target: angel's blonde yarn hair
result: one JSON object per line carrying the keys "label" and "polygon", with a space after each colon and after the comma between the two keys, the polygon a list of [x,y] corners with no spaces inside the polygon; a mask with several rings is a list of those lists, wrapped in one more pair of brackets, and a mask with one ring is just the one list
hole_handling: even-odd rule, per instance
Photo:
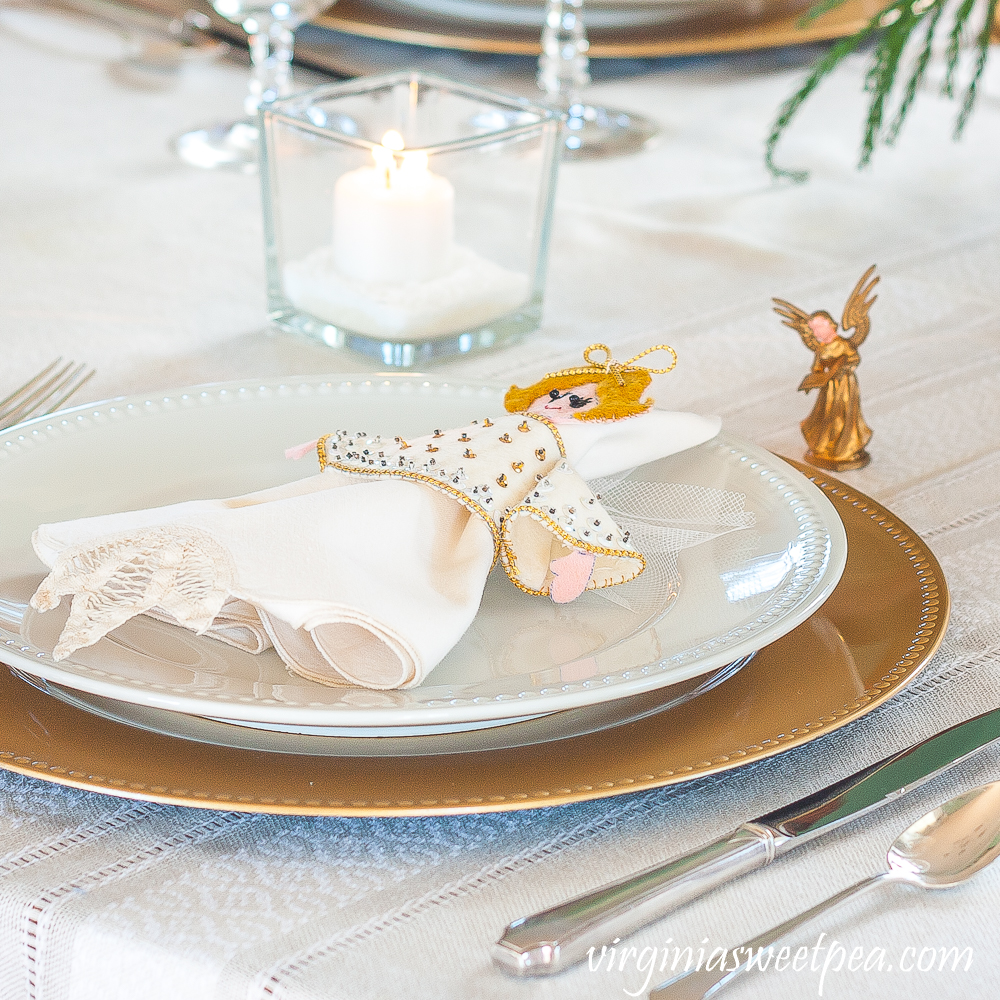
{"label": "angel's blonde yarn hair", "polygon": [[[505,408],[510,412],[525,412],[538,398],[547,397],[554,390],[562,392],[594,383],[598,406],[574,415],[574,419],[608,421],[622,419],[644,413],[651,408],[654,402],[652,398],[641,399],[642,395],[651,382],[653,373],[667,373],[676,365],[676,353],[668,345],[655,345],[624,363],[614,362],[609,347],[601,344],[593,344],[584,351],[585,366],[571,368],[547,374],[539,381],[524,388],[512,385],[504,397]],[[673,356],[673,363],[668,367],[660,370],[634,364],[641,358],[657,350],[665,350]],[[591,354],[599,350],[604,352],[604,360],[591,360]]]}

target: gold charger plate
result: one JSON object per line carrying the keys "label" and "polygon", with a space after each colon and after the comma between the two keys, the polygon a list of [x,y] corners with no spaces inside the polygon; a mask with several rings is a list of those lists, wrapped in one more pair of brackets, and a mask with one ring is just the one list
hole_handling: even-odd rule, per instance
{"label": "gold charger plate", "polygon": [[[750,22],[718,17],[640,27],[588,29],[590,58],[646,58],[745,51],[833,40],[848,36],[863,27],[879,7],[871,0],[852,0],[804,26],[801,10],[766,16]],[[310,23],[345,33],[385,41],[431,47],[500,54],[539,56],[541,35],[538,29],[423,14],[420,10],[385,7],[376,0],[340,0]],[[315,41],[296,42],[296,61],[344,76],[341,54]],[[207,3],[195,5],[210,19],[212,32],[242,44],[247,38],[242,28],[216,14]],[[191,0],[130,0],[134,5],[172,18],[179,17],[192,6]]]}
{"label": "gold charger plate", "polygon": [[[802,10],[787,12],[750,22],[736,22],[731,18],[702,18],[690,21],[620,29],[598,28],[588,29],[590,58],[632,58],[704,54],[751,50],[832,40],[850,35],[868,22],[864,0],[853,0],[806,25],[801,25]],[[536,28],[433,16],[414,9],[393,9],[374,0],[341,0],[311,23],[338,31],[386,41],[469,51],[537,56],[540,52],[540,32]]]}
{"label": "gold charger plate", "polygon": [[687,704],[616,728],[547,744],[505,750],[406,758],[332,758],[259,752],[206,745],[144,731],[94,716],[49,697],[7,672],[0,671],[0,767],[45,780],[124,797],[197,807],[307,815],[432,815],[542,807],[669,785],[759,760],[810,741],[872,711],[911,681],[938,648],[948,621],[949,595],[940,566],[917,535],[881,505],[819,471],[794,463],[829,496],[845,524],[849,549],[846,571],[832,596],[812,618],[765,649],[729,681]]}

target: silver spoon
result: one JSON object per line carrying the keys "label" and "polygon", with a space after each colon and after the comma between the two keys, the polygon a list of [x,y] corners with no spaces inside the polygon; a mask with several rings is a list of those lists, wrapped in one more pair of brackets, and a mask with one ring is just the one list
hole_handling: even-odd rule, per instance
{"label": "silver spoon", "polygon": [[[722,970],[692,970],[671,978],[653,989],[649,1000],[701,1000],[712,996],[749,967],[750,958],[819,915],[874,886],[889,882],[903,882],[923,888],[945,888],[959,884],[990,864],[1000,853],[1000,782],[993,782],[957,796],[922,817],[899,836],[887,853],[888,871],[862,880],[798,915],[729,951]],[[744,958],[741,966],[731,967],[737,958]]]}

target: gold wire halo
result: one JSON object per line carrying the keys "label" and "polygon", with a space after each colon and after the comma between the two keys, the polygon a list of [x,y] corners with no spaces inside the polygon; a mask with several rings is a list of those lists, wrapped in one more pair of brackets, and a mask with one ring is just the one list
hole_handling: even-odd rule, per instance
{"label": "gold wire halo", "polygon": [[[670,345],[662,344],[652,346],[623,363],[614,361],[610,347],[599,342],[588,346],[582,353],[587,366],[574,367],[548,373],[544,377],[545,379],[554,377],[570,375],[592,375],[598,373],[614,375],[619,384],[624,384],[623,371],[642,369],[652,374],[667,374],[675,368],[678,360],[676,351]],[[667,368],[654,368],[635,364],[638,360],[650,354],[660,350],[669,352],[673,360]],[[591,355],[596,351],[604,351],[604,360],[592,360]]]}

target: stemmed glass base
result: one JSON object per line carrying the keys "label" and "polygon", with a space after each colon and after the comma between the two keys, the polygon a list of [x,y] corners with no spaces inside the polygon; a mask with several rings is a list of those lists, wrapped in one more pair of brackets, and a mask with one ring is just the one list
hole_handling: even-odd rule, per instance
{"label": "stemmed glass base", "polygon": [[620,109],[576,103],[568,108],[563,140],[563,158],[567,160],[583,160],[626,155],[638,152],[659,132],[659,126],[649,118]]}
{"label": "stemmed glass base", "polygon": [[252,68],[244,109],[246,118],[190,131],[175,139],[172,145],[179,158],[191,165],[205,169],[224,169],[253,174],[257,171],[259,133],[256,118],[257,110],[292,91],[291,65],[294,43],[294,30],[328,4],[330,0],[212,0],[215,10],[229,20],[242,26],[248,33]]}
{"label": "stemmed glass base", "polygon": [[624,110],[587,104],[578,95],[591,81],[588,52],[589,48],[584,20],[584,0],[546,0],[546,14],[541,36],[537,80],[540,89],[545,92],[550,106],[567,114],[563,140],[563,159],[582,160],[626,155],[640,151],[659,130],[658,125],[649,118]]}
{"label": "stemmed glass base", "polygon": [[184,133],[173,140],[172,146],[178,157],[190,165],[205,169],[224,169],[248,174],[257,173],[257,156],[259,132],[257,125],[251,120],[240,120],[234,122],[222,123]]}

